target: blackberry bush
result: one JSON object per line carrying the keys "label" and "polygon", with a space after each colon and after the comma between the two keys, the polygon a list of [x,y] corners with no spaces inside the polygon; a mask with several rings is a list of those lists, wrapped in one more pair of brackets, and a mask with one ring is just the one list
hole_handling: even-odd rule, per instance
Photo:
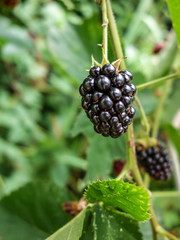
{"label": "blackberry bush", "polygon": [[136,148],[137,159],[140,166],[142,166],[149,175],[153,178],[157,180],[166,180],[170,177],[171,171],[171,163],[169,158],[167,149],[165,147],[163,143],[157,142],[159,143],[155,146],[144,148],[144,146],[142,145],[138,145]]}
{"label": "blackberry bush", "polygon": [[135,114],[135,110],[132,105],[134,101],[134,97],[136,92],[136,87],[131,83],[133,78],[132,74],[128,70],[117,71],[113,64],[108,63],[101,68],[97,66],[92,67],[89,72],[90,75],[84,80],[79,89],[79,91],[82,97],[82,106],[86,113],[88,117],[94,125],[94,128],[97,133],[101,134],[106,137],[109,136],[116,138],[120,136],[128,130],[128,125],[130,125]]}

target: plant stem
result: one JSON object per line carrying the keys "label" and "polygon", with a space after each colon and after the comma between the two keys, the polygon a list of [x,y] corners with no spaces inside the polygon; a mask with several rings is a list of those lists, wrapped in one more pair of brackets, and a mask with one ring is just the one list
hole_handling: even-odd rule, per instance
{"label": "plant stem", "polygon": [[180,74],[179,73],[175,73],[164,77],[153,80],[143,84],[141,84],[137,86],[136,87],[137,90],[141,90],[148,87],[153,87],[165,81],[174,79],[180,77]]}
{"label": "plant stem", "polygon": [[[115,19],[113,14],[111,5],[110,0],[106,0],[107,6],[107,11],[109,23],[109,27],[111,36],[112,45],[114,49],[115,57],[118,59],[123,57],[123,51],[121,46],[121,42],[120,41],[118,32]],[[125,61],[123,59],[120,65],[121,70],[122,69],[126,69]]]}
{"label": "plant stem", "polygon": [[141,103],[138,97],[136,95],[135,100],[140,111],[143,123],[143,124],[145,127],[146,131],[146,135],[149,136],[150,126],[148,122],[148,120],[143,108]]}
{"label": "plant stem", "polygon": [[160,99],[157,107],[154,114],[155,118],[155,119],[152,131],[152,137],[156,138],[157,136],[158,131],[159,127],[161,114],[162,112],[163,106],[168,95],[170,87],[173,81],[173,79],[171,79],[171,80],[167,82],[164,88],[163,94],[162,95]]}
{"label": "plant stem", "polygon": [[180,239],[175,236],[162,228],[163,227],[159,226],[157,228],[158,233],[162,235],[162,236],[166,236],[173,240],[180,240]]}
{"label": "plant stem", "polygon": [[106,60],[108,57],[108,24],[107,11],[106,0],[103,0],[102,3],[102,11],[103,25],[102,23],[103,31],[103,48],[104,54],[103,58],[105,57]]}
{"label": "plant stem", "polygon": [[152,196],[155,197],[167,197],[165,198],[170,197],[179,197],[180,195],[180,191],[168,191],[160,192],[156,191],[158,192],[152,192]]}

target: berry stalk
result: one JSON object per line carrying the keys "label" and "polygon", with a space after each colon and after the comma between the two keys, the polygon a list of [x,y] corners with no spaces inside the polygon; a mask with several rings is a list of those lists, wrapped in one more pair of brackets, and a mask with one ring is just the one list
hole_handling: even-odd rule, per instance
{"label": "berry stalk", "polygon": [[[107,8],[107,12],[109,23],[109,28],[111,37],[112,45],[112,46],[114,50],[116,60],[117,59],[119,59],[123,57],[123,51],[121,46],[121,42],[120,41],[118,32],[115,19],[113,14],[111,5],[110,0],[106,0]],[[125,61],[123,59],[120,66],[120,69],[126,69]]]}
{"label": "berry stalk", "polygon": [[[102,9],[103,25],[102,23],[103,31],[103,46],[102,44],[103,53],[104,57],[103,55],[103,61],[105,57],[105,59],[108,59],[108,24],[107,11],[106,0],[103,0],[102,3]],[[106,62],[101,64],[104,65],[106,63],[108,62]]]}
{"label": "berry stalk", "polygon": [[164,82],[165,81],[174,79],[180,77],[180,74],[179,73],[175,73],[164,77],[153,80],[146,83],[142,84],[136,86],[137,90],[141,90],[146,88],[149,87],[153,87]]}

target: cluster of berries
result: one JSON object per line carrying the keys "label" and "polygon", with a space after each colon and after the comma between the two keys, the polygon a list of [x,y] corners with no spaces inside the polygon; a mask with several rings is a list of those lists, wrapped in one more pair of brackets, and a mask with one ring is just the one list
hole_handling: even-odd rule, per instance
{"label": "cluster of berries", "polygon": [[120,136],[127,131],[129,123],[130,125],[135,114],[135,110],[132,105],[136,91],[136,87],[131,83],[133,77],[131,73],[127,70],[123,70],[117,73],[115,67],[111,64],[105,64],[102,68],[95,66],[90,69],[89,73],[90,75],[84,80],[79,89],[79,91],[82,97],[82,105],[89,119],[93,122],[95,131],[100,134],[104,136],[110,136],[116,138]]}
{"label": "cluster of berries", "polygon": [[166,180],[170,177],[171,171],[171,162],[168,155],[168,152],[164,145],[160,142],[157,142],[159,143],[155,146],[144,148],[145,147],[141,145],[137,145],[136,150],[137,158],[139,165],[143,167],[148,174],[153,178],[157,180]]}

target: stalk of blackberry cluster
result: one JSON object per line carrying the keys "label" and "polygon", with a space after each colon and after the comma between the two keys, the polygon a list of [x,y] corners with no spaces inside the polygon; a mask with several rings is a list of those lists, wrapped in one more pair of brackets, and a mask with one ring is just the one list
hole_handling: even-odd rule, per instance
{"label": "stalk of blackberry cluster", "polygon": [[84,80],[79,89],[79,91],[82,97],[82,105],[88,117],[94,125],[94,128],[96,132],[105,136],[110,136],[116,138],[120,136],[128,130],[128,125],[130,125],[135,114],[135,110],[132,105],[134,101],[134,97],[136,92],[136,87],[131,83],[133,77],[131,73],[127,70],[123,70],[116,72],[116,68],[111,64],[107,63],[101,68],[97,66],[92,67],[89,72],[90,75]]}
{"label": "stalk of blackberry cluster", "polygon": [[155,146],[145,148],[143,145],[137,145],[136,150],[137,158],[139,165],[143,167],[148,174],[153,178],[157,180],[166,180],[170,177],[171,173],[171,162],[169,158],[167,149],[165,147],[163,143],[157,142],[159,143]]}

